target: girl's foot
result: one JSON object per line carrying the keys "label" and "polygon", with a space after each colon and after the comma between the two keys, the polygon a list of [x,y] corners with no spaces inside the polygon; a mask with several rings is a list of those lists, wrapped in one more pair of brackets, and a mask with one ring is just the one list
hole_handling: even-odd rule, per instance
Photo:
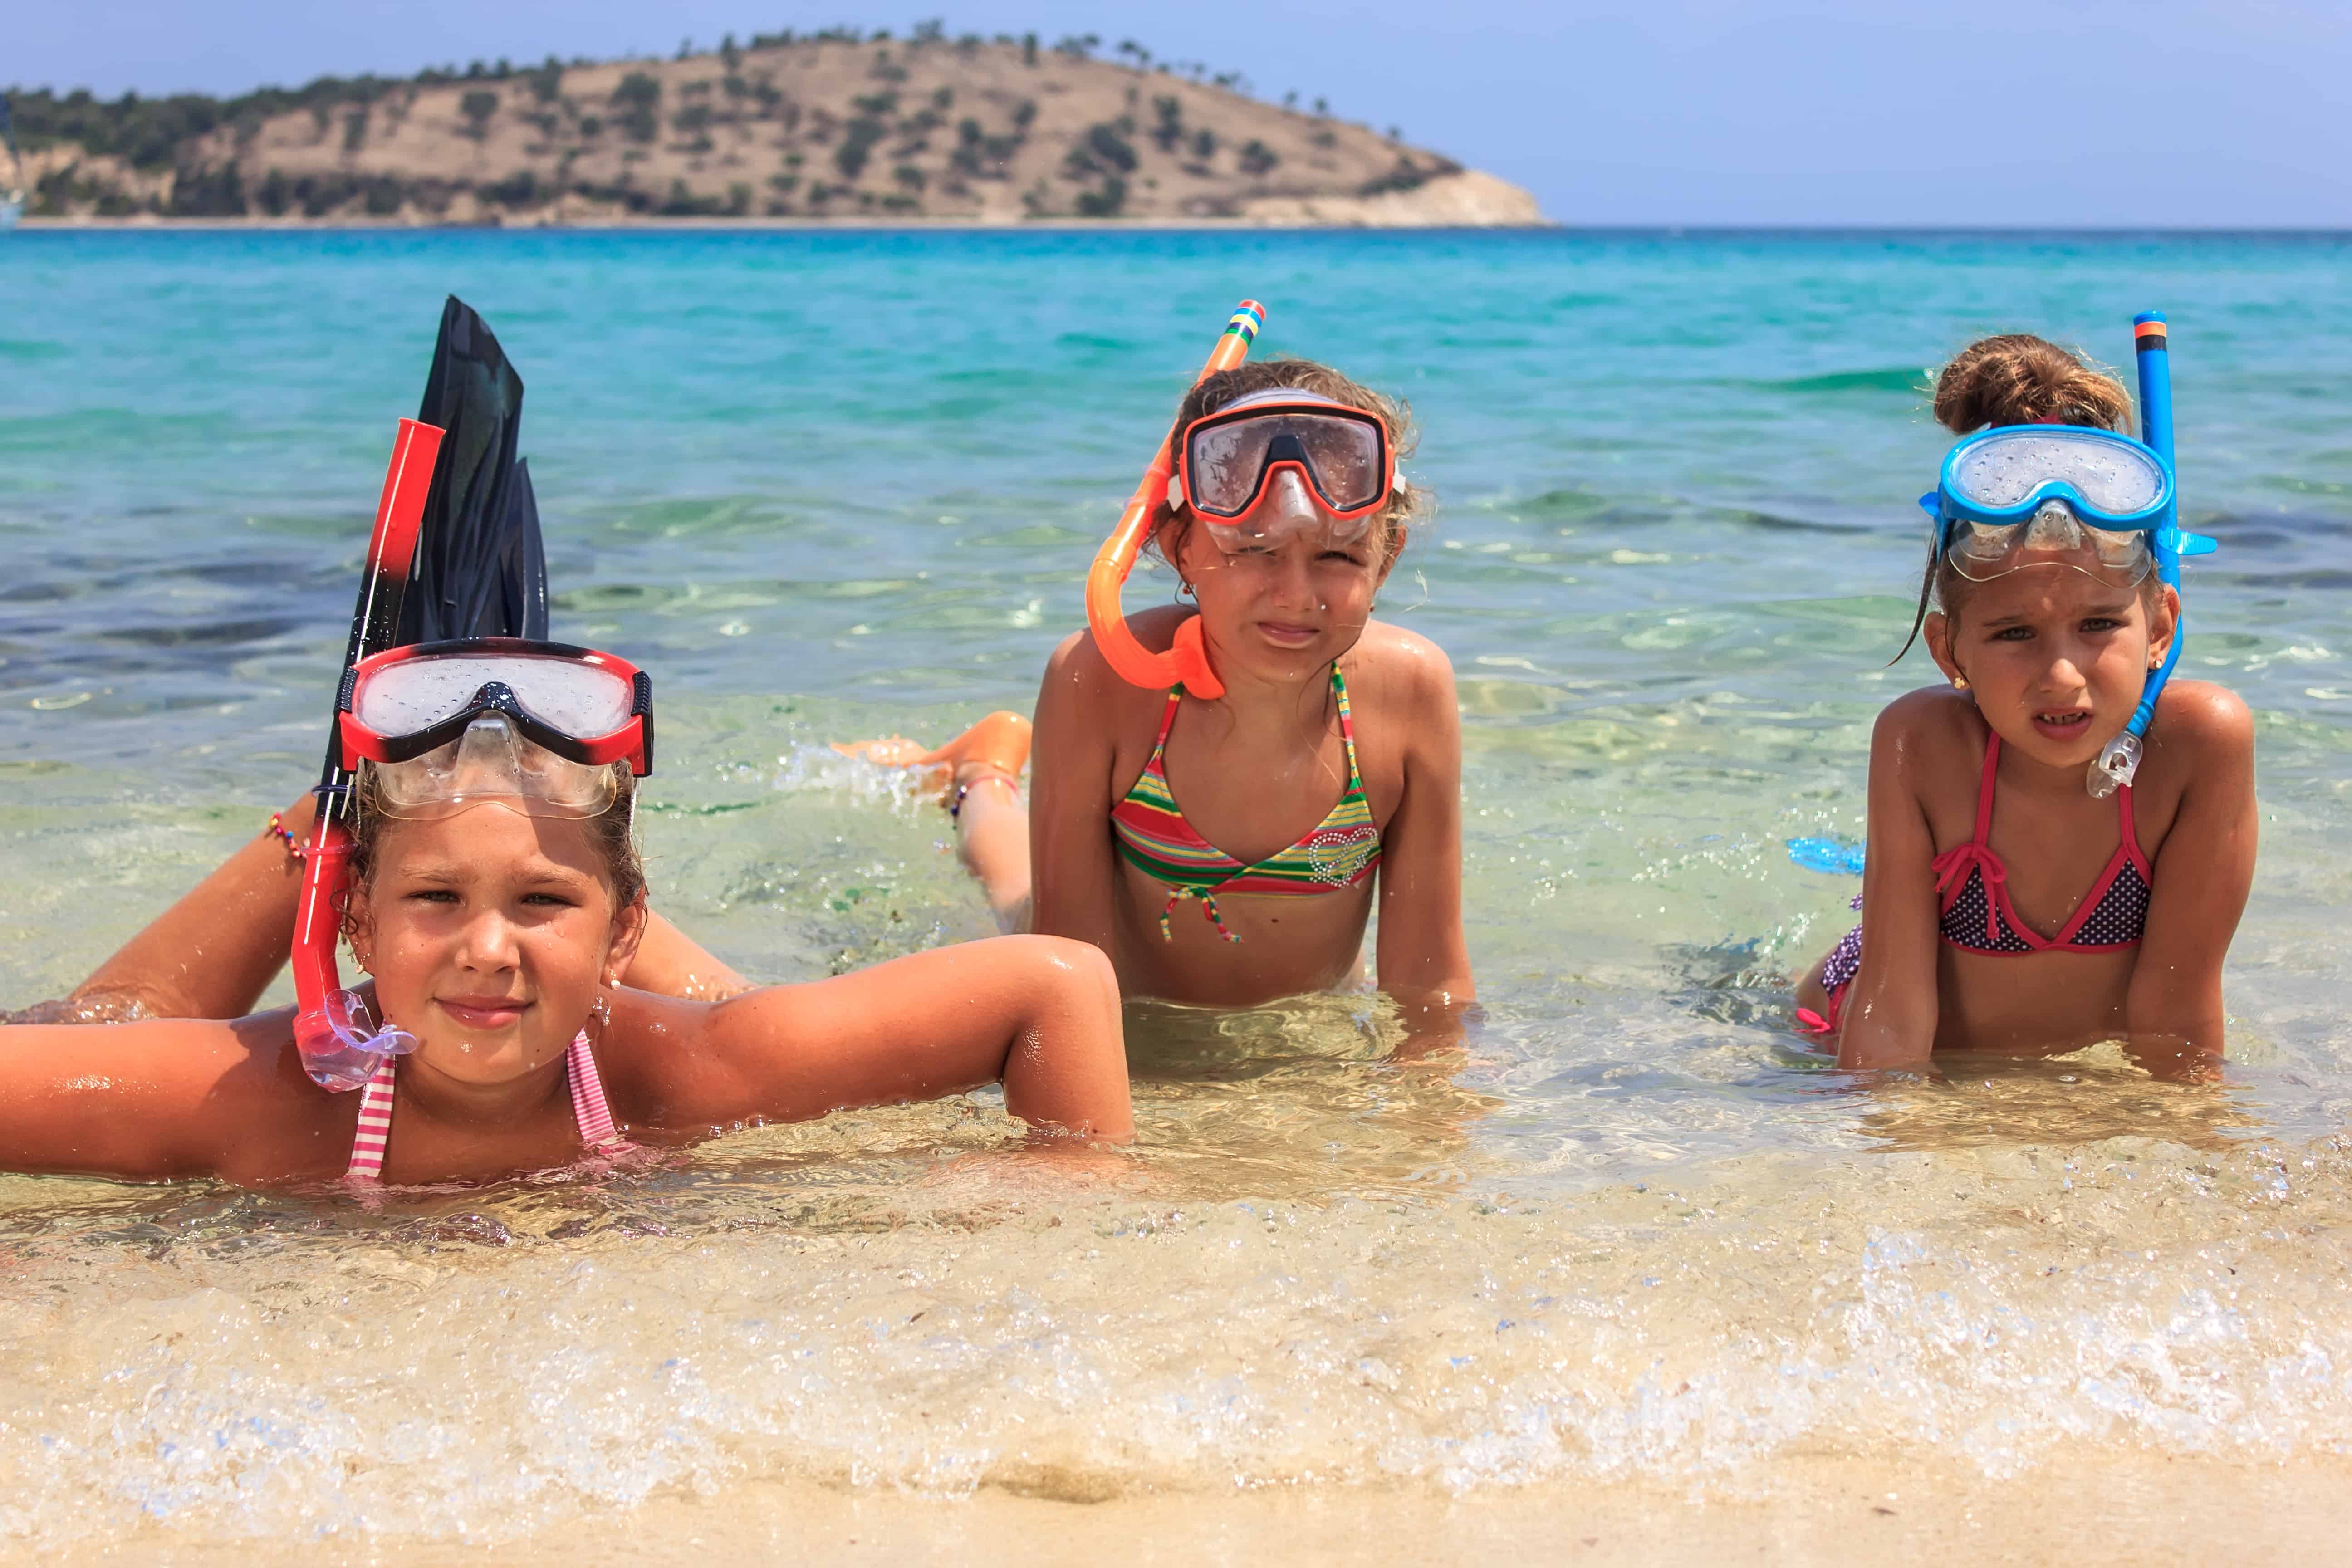
{"label": "girl's foot", "polygon": [[897,736],[862,742],[832,743],[840,754],[890,767],[922,767],[928,770],[925,784],[946,804],[960,804],[962,794],[975,784],[991,777],[1014,783],[1029,759],[1033,730],[1031,721],[1018,713],[1002,710],[989,715],[941,747],[925,752],[918,742]]}

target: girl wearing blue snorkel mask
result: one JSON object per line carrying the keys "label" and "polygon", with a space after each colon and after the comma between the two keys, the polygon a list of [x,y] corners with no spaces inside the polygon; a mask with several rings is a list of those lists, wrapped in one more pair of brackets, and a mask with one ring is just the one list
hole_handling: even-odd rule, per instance
{"label": "girl wearing blue snorkel mask", "polygon": [[[1834,1042],[1840,1066],[1863,1069],[1924,1068],[1937,1049],[2049,1056],[2114,1038],[2160,1077],[2200,1077],[2223,1052],[2222,963],[2250,888],[2256,844],[2252,717],[2239,697],[2209,682],[2163,681],[2180,629],[2181,600],[2165,560],[2208,546],[2174,528],[2168,381],[2142,364],[2154,447],[2126,437],[2131,404],[2123,385],[2042,339],[2011,334],[1980,341],[1952,360],[1937,381],[1936,417],[1961,436],[1929,498],[1934,521],[1917,626],[1946,681],[1892,702],[1875,725],[1870,765],[1864,919],[1798,985],[1799,1023]],[[2161,320],[2140,327],[2143,356],[2166,353]]]}
{"label": "girl wearing blue snorkel mask", "polygon": [[1091,942],[1113,958],[1125,994],[1227,1008],[1351,983],[1376,906],[1378,982],[1423,1043],[1448,1037],[1474,994],[1461,919],[1459,719],[1450,663],[1426,638],[1370,618],[1375,600],[1426,503],[1394,471],[1412,436],[1403,406],[1314,362],[1272,360],[1222,369],[1198,382],[1180,405],[1171,436],[1174,462],[1152,524],[1150,547],[1177,573],[1181,603],[1137,615],[1125,626],[1147,659],[1189,645],[1209,678],[1140,685],[1123,676],[1092,630],[1075,633],[1051,657],[1038,699],[1032,801],[1023,802],[1016,783],[1030,745],[1026,721],[998,713],[936,752],[901,740],[842,748],[887,764],[930,766],[960,823],[960,848],[1005,926]]}

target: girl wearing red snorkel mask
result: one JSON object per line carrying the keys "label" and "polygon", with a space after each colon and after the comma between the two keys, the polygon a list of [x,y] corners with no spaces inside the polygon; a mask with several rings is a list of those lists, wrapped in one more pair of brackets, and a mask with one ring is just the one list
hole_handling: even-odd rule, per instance
{"label": "girl wearing red snorkel mask", "polygon": [[885,763],[931,766],[960,824],[960,851],[1005,925],[1089,942],[1111,956],[1126,994],[1227,1008],[1342,985],[1358,973],[1367,925],[1378,907],[1377,977],[1416,1034],[1443,1037],[1475,996],[1461,921],[1459,723],[1451,664],[1429,640],[1371,617],[1374,605],[1427,501],[1394,471],[1414,434],[1404,406],[1319,363],[1276,359],[1221,370],[1196,383],[1176,413],[1168,493],[1151,519],[1150,546],[1177,574],[1182,603],[1138,615],[1126,626],[1150,657],[1188,641],[1214,673],[1213,693],[1123,679],[1091,630],[1074,634],[1051,656],[1039,695],[1031,801],[1023,802],[1016,779],[1031,748],[1027,721],[998,713],[935,752],[901,741],[844,748]]}
{"label": "girl wearing red snorkel mask", "polygon": [[[2123,386],[2041,338],[2011,334],[1975,343],[1942,371],[1934,403],[1937,419],[1962,436],[1930,497],[1937,531],[1920,596],[1925,637],[1945,683],[1899,698],[1878,719],[1870,759],[1864,921],[1800,982],[1798,1022],[1833,1043],[1842,1067],[1924,1068],[1938,1050],[2050,1055],[2118,1037],[2151,1072],[2187,1079],[2208,1074],[2223,1051],[2222,963],[2251,885],[2256,842],[2252,721],[2243,701],[2218,685],[2160,679],[2179,630],[2181,595],[2158,569],[2160,554],[2210,547],[2174,526],[2168,380],[2161,381],[2160,451],[2126,437],[2132,405]],[[2168,352],[2160,317],[2139,325],[2142,357]],[[2152,721],[2135,712],[2153,693]]]}
{"label": "girl wearing red snorkel mask", "polygon": [[[1100,953],[1079,942],[1019,936],[928,952],[811,984],[742,989],[716,1002],[646,990],[641,961],[650,921],[632,827],[636,775],[651,770],[651,684],[610,655],[520,639],[472,639],[389,651],[360,665],[340,707],[341,740],[354,776],[341,931],[372,982],[301,1011],[247,1012],[285,958],[291,930],[288,847],[271,837],[241,852],[114,957],[70,1001],[0,1027],[0,1170],[150,1177],[215,1176],[241,1184],[482,1181],[689,1143],[746,1121],[810,1119],[844,1108],[936,1098],[1001,1080],[1008,1110],[1050,1137],[1124,1142],[1132,1132],[1116,984]],[[673,959],[706,964],[672,931]]]}

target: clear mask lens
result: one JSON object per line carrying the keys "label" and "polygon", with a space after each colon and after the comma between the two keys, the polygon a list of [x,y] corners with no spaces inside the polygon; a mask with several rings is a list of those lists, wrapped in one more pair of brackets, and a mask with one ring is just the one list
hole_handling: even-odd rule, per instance
{"label": "clear mask lens", "polygon": [[460,655],[401,660],[374,672],[352,694],[352,717],[376,736],[413,735],[467,710],[486,685],[503,684],[531,717],[561,734],[584,738],[609,735],[624,728],[632,714],[635,696],[631,681],[609,668],[575,659],[526,656],[477,657]]}
{"label": "clear mask lens", "polygon": [[379,804],[386,816],[404,820],[445,818],[477,804],[495,804],[528,816],[581,819],[597,816],[610,806],[618,790],[614,768],[626,764],[593,765],[571,763],[520,737],[503,716],[487,715],[471,722],[460,739],[404,763],[366,764],[376,771]]}
{"label": "clear mask lens", "polygon": [[1192,433],[1186,443],[1184,478],[1195,510],[1213,521],[1238,521],[1245,511],[1267,503],[1259,485],[1286,463],[1302,469],[1331,511],[1352,511],[1373,506],[1382,498],[1387,481],[1382,439],[1376,426],[1362,416],[1316,414],[1285,409],[1211,425]]}
{"label": "clear mask lens", "polygon": [[2054,500],[2043,502],[2026,521],[1997,525],[1966,521],[1952,524],[1946,554],[1956,571],[1971,581],[1984,582],[2030,565],[2067,566],[2117,587],[2134,587],[2152,572],[2155,563],[2147,531],[2101,529],[2084,523],[2065,502]]}
{"label": "clear mask lens", "polygon": [[2092,513],[2112,518],[2134,518],[2145,513],[2163,498],[2165,473],[2151,455],[2135,445],[2095,430],[2053,427],[1992,436],[1978,442],[1954,459],[1948,481],[1953,493],[1973,508],[1992,512],[2021,506],[2044,486],[2062,484],[2071,488]]}

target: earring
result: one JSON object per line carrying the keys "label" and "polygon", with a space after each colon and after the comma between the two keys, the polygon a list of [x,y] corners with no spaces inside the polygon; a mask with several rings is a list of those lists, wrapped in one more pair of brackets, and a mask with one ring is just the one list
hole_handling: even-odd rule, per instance
{"label": "earring", "polygon": [[1178,594],[1182,596],[1191,596],[1195,595],[1195,587],[1190,581],[1180,580]]}
{"label": "earring", "polygon": [[1956,675],[1951,678],[1950,685],[1956,689],[1966,690],[1969,689],[1969,682],[1964,675]]}

